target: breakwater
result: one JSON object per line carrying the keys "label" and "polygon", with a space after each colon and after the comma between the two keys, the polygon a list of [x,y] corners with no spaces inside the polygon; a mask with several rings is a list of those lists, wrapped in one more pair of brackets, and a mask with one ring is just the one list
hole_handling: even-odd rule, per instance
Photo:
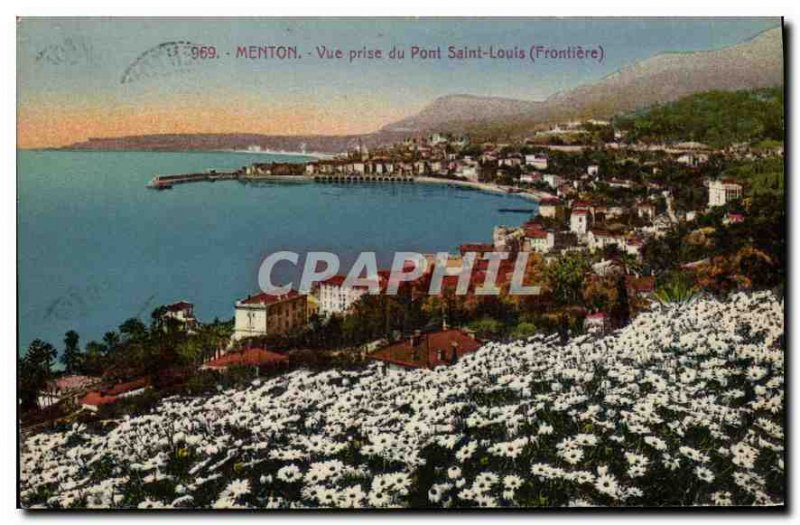
{"label": "breakwater", "polygon": [[156,176],[147,184],[148,188],[157,189],[157,190],[170,189],[175,185],[196,182],[213,182],[223,180],[237,180],[241,177],[242,173],[238,171],[228,172],[218,172],[213,170],[205,173],[196,173]]}
{"label": "breakwater", "polygon": [[401,183],[414,183],[415,176],[408,175],[368,175],[355,173],[351,174],[311,175],[276,175],[248,174],[243,171],[223,172],[209,171],[211,172],[156,176],[148,183],[147,187],[152,189],[161,190],[170,189],[175,185],[197,182],[213,182],[225,180],[235,180],[247,182],[308,182],[331,183],[376,183],[380,182]]}

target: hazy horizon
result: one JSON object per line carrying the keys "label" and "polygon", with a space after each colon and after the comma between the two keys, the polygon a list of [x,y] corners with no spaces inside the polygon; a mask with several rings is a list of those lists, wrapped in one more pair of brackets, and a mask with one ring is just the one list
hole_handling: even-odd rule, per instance
{"label": "hazy horizon", "polygon": [[[24,18],[18,24],[18,147],[26,149],[58,147],[92,138],[158,134],[247,133],[274,135],[345,135],[369,133],[415,113],[439,96],[460,94],[534,100],[598,80],[626,66],[661,53],[718,49],[740,43],[781,24],[778,18],[463,19],[256,19]],[[602,63],[583,61],[531,62],[507,60],[450,61],[324,60],[317,57],[315,46],[339,47],[344,50],[363,48],[475,46],[521,47],[532,42],[555,46],[603,45],[606,57]],[[216,47],[222,56],[188,68],[176,69],[158,52],[147,52],[166,42],[189,42]],[[296,45],[304,60],[243,59],[233,57],[238,46]]]}

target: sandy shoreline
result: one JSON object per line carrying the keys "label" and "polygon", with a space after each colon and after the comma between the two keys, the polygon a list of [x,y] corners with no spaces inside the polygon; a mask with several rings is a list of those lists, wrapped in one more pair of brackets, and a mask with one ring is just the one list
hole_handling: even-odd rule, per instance
{"label": "sandy shoreline", "polygon": [[516,196],[537,202],[544,198],[552,197],[554,196],[537,190],[523,190],[511,193],[507,190],[520,190],[511,186],[507,186],[463,180],[457,180],[433,177],[414,177],[415,182],[431,184],[445,184],[473,189],[480,191],[497,194],[512,195]]}
{"label": "sandy shoreline", "polygon": [[319,152],[284,151],[270,150],[260,150],[256,151],[231,149],[225,149],[221,150],[210,150],[228,153],[263,155],[283,156],[306,157],[311,159],[326,160],[333,158],[334,154]]}

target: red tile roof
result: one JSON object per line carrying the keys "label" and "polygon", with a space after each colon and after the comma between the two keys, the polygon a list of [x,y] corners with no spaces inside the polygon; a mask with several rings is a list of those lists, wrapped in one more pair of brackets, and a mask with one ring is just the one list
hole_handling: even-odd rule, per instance
{"label": "red tile roof", "polygon": [[118,400],[119,396],[132,391],[147,387],[149,384],[149,378],[143,377],[117,384],[94,391],[89,392],[80,400],[80,404],[97,406],[114,403]]}
{"label": "red tile roof", "polygon": [[295,298],[301,296],[296,290],[291,290],[285,294],[269,294],[263,292],[253,296],[249,296],[241,301],[242,304],[271,304]]}
{"label": "red tile roof", "polygon": [[369,355],[370,359],[382,361],[410,368],[431,368],[452,363],[454,356],[459,357],[472,352],[480,348],[481,343],[460,330],[453,329],[424,334],[415,337],[413,341],[409,338],[403,341],[383,348]]}
{"label": "red tile roof", "polygon": [[627,276],[625,279],[627,287],[632,291],[639,294],[645,294],[654,292],[656,287],[656,279],[652,276],[639,277]]}
{"label": "red tile roof", "polygon": [[135,390],[146,387],[150,381],[144,376],[143,378],[139,378],[126,382],[116,384],[107,389],[101,389],[101,393],[107,395],[116,396]]}
{"label": "red tile roof", "polygon": [[490,243],[466,243],[459,246],[459,251],[463,254],[467,252],[477,252],[481,253],[486,252],[490,252],[494,251],[494,245]]}
{"label": "red tile roof", "polygon": [[193,308],[193,304],[185,301],[180,301],[166,306],[167,311],[174,312]]}
{"label": "red tile roof", "polygon": [[442,278],[442,289],[456,288],[459,280],[459,275],[444,275]]}
{"label": "red tile roof", "polygon": [[[347,277],[343,275],[336,275],[326,280],[321,282],[320,281],[320,285],[326,285],[336,287],[342,287]],[[378,286],[383,286],[388,279],[390,271],[386,271],[386,278],[378,271],[378,276],[376,280],[370,282],[377,282]],[[354,289],[370,289],[366,284],[355,284],[351,287]]]}
{"label": "red tile roof", "polygon": [[341,275],[336,275],[319,283],[322,285],[341,286],[344,282],[347,276]]}
{"label": "red tile roof", "polygon": [[204,365],[204,367],[218,369],[223,369],[232,366],[258,366],[271,365],[288,362],[288,358],[285,355],[267,350],[256,348],[248,348],[243,350],[228,353],[210,361]]}
{"label": "red tile roof", "polygon": [[117,397],[112,395],[110,396],[105,396],[98,392],[93,391],[85,395],[80,401],[80,405],[87,405],[98,406],[113,403],[117,401]]}
{"label": "red tile roof", "polygon": [[486,271],[482,270],[476,270],[471,273],[470,278],[470,287],[480,287],[485,283],[486,279]]}
{"label": "red tile roof", "polygon": [[547,238],[548,233],[540,224],[534,223],[526,223],[523,227],[524,232],[526,237],[533,238]]}
{"label": "red tile roof", "polygon": [[612,238],[617,237],[622,237],[623,234],[610,231],[605,229],[599,228],[592,228],[591,231],[596,237],[608,237]]}
{"label": "red tile roof", "polygon": [[627,239],[626,240],[627,245],[640,247],[644,245],[645,244],[643,239],[636,237],[631,237]]}

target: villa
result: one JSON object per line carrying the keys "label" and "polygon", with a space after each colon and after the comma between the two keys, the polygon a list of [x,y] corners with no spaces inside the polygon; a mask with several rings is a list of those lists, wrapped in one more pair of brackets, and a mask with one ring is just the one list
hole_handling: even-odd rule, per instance
{"label": "villa", "polygon": [[101,406],[116,403],[119,399],[136,396],[145,392],[150,386],[149,380],[145,377],[135,379],[117,384],[110,387],[90,392],[80,399],[79,403],[82,408],[93,412],[97,412]]}
{"label": "villa", "polygon": [[[369,287],[366,285],[345,286],[346,275],[337,275],[317,284],[314,295],[319,305],[319,314],[324,317],[336,314],[344,314],[349,312],[354,304],[363,296],[369,292]],[[384,283],[379,279],[377,280],[378,287]]]}
{"label": "villa", "polygon": [[541,253],[547,253],[553,249],[555,245],[555,235],[552,231],[548,231],[541,227],[541,225],[534,223],[525,224],[523,228],[525,239],[526,247],[529,251],[533,251]]}
{"label": "villa", "polygon": [[636,205],[637,217],[648,220],[653,220],[656,215],[656,208],[654,204],[650,202],[641,202]]}
{"label": "villa", "polygon": [[544,197],[539,202],[539,215],[543,217],[555,219],[558,215],[561,205],[560,199],[556,198],[548,197]]}
{"label": "villa", "polygon": [[267,350],[258,348],[247,348],[242,350],[226,353],[204,364],[201,369],[221,371],[225,371],[229,368],[238,366],[251,367],[259,369],[263,367],[272,367],[280,365],[284,365],[288,363],[288,359],[285,355]]}
{"label": "villa", "polygon": [[530,173],[525,173],[521,174],[519,179],[521,183],[532,184],[542,181],[542,175],[538,172],[532,172]]}
{"label": "villa", "polygon": [[420,368],[427,368],[431,369],[440,366],[454,364],[459,358],[480,348],[481,343],[471,335],[461,330],[449,329],[424,334],[417,332],[412,336],[403,341],[385,347],[369,355],[370,359],[382,362],[390,369],[398,370]]}
{"label": "villa", "polygon": [[595,228],[589,231],[588,236],[588,247],[591,252],[602,249],[608,246],[615,245],[621,250],[625,250],[626,249],[624,236],[619,233],[611,232],[607,230]]}
{"label": "villa", "polygon": [[708,207],[723,206],[730,202],[741,198],[742,194],[742,186],[739,184],[732,181],[716,180],[708,182],[709,197]]}
{"label": "villa", "polygon": [[162,317],[162,320],[173,320],[183,330],[190,331],[196,327],[197,321],[193,313],[193,304],[183,300],[182,300],[165,307],[165,312]]}
{"label": "villa", "polygon": [[589,212],[585,209],[573,209],[570,218],[570,231],[580,236],[582,236],[586,234],[588,230],[588,224]]}
{"label": "villa", "polygon": [[531,166],[535,169],[539,170],[543,170],[547,169],[548,165],[548,157],[545,155],[538,155],[535,154],[531,155],[525,155],[525,164]]}
{"label": "villa", "polygon": [[553,188],[557,188],[566,181],[560,176],[555,174],[544,174],[542,177],[543,181],[551,187]]}
{"label": "villa", "polygon": [[680,156],[676,159],[676,162],[686,165],[690,167],[696,167],[709,161],[709,157],[707,154],[699,153],[687,153]]}
{"label": "villa", "polygon": [[290,332],[305,325],[307,321],[307,297],[293,290],[287,293],[279,295],[262,293],[237,301],[235,307],[235,318],[233,340],[240,340],[245,338],[272,335],[282,335]]}

